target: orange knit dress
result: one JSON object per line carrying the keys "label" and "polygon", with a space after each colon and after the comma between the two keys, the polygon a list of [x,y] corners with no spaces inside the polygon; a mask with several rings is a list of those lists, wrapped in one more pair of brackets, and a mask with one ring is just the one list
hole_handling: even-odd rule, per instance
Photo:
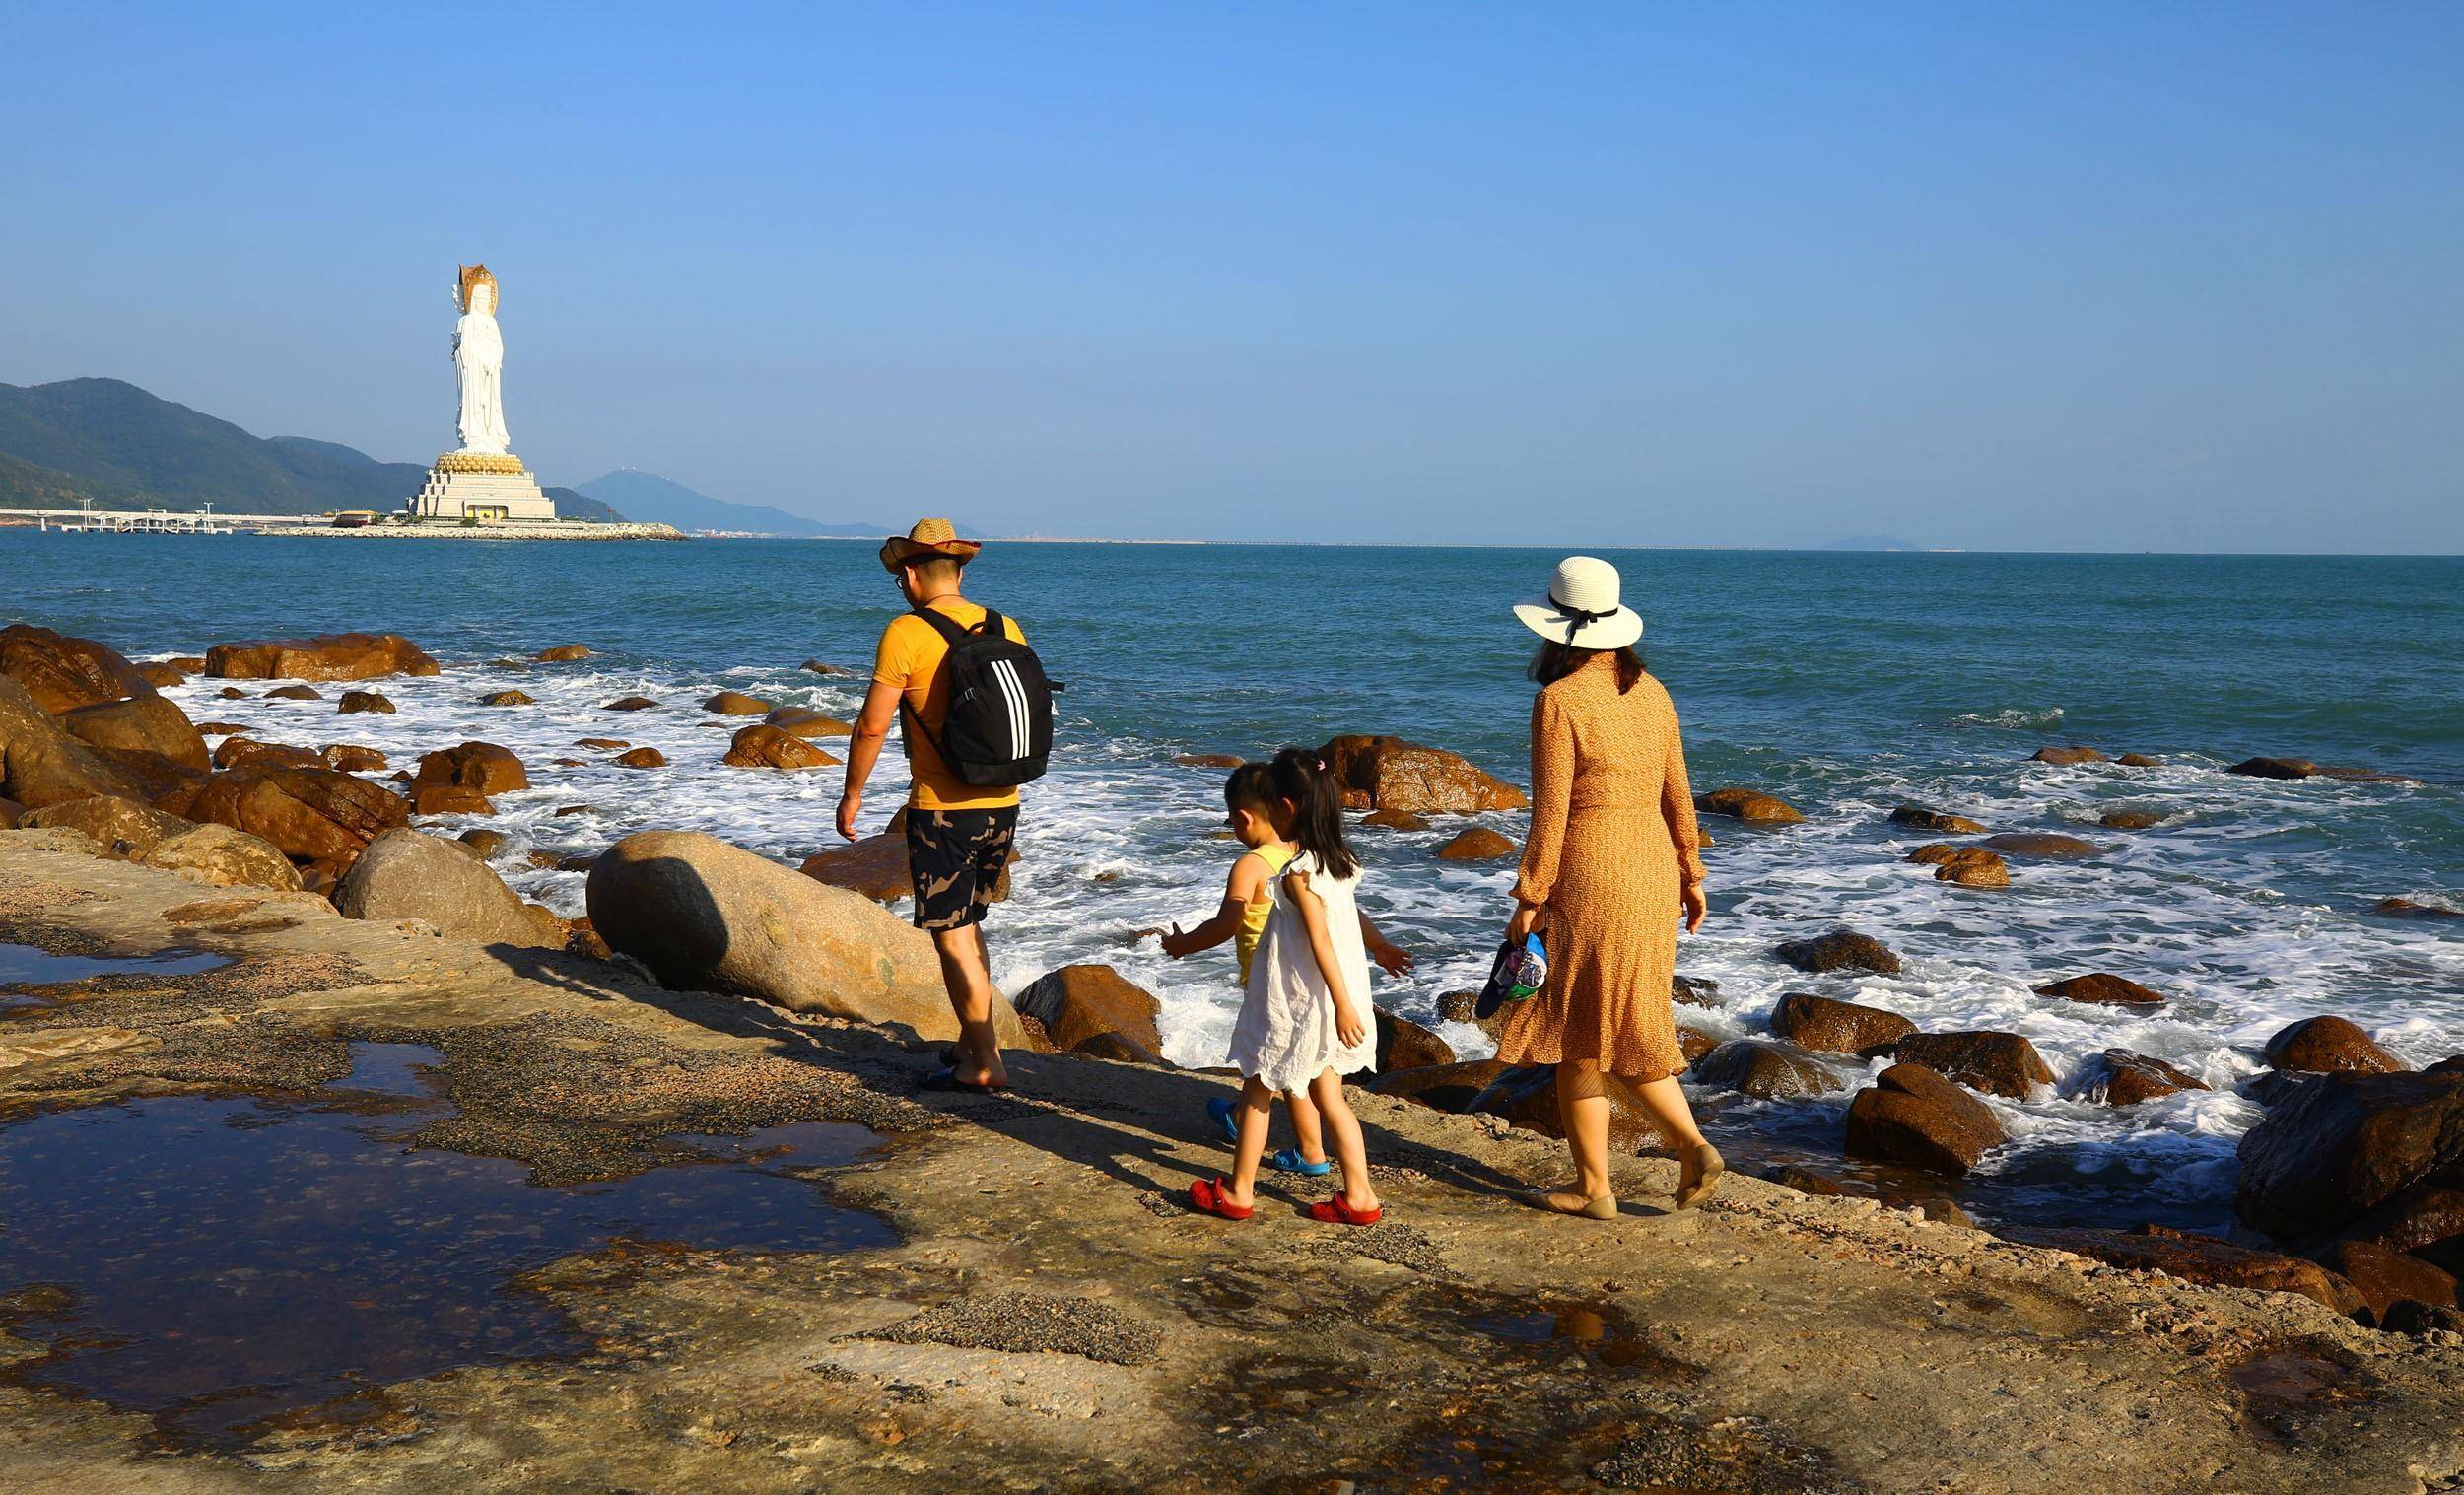
{"label": "orange knit dress", "polygon": [[1538,692],[1532,721],[1533,802],[1530,834],[1514,892],[1519,901],[1539,906],[1550,969],[1540,993],[1508,1009],[1497,1056],[1510,1065],[1597,1059],[1604,1071],[1645,1083],[1684,1070],[1670,1002],[1682,888],[1705,878],[1676,711],[1664,687],[1647,673],[1621,696],[1614,655],[1602,653]]}

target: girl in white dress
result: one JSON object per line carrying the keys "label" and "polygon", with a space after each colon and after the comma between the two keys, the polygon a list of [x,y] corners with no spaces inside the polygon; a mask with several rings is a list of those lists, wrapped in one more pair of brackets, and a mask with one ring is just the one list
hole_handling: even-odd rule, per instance
{"label": "girl in white dress", "polygon": [[1247,1219],[1254,1211],[1256,1178],[1267,1138],[1273,1097],[1279,1092],[1306,1092],[1315,1103],[1342,1172],[1342,1188],[1329,1200],[1309,1206],[1309,1216],[1326,1223],[1373,1224],[1383,1213],[1371,1182],[1359,1123],[1343,1098],[1342,1075],[1374,1067],[1375,1031],[1369,999],[1369,963],[1354,897],[1361,866],[1345,841],[1339,792],[1316,752],[1286,748],[1269,765],[1274,790],[1268,812],[1278,836],[1300,850],[1267,885],[1271,908],[1250,971],[1245,1003],[1232,1038],[1230,1057],[1243,1074],[1234,1174],[1192,1184],[1189,1196],[1196,1209],[1229,1219]]}

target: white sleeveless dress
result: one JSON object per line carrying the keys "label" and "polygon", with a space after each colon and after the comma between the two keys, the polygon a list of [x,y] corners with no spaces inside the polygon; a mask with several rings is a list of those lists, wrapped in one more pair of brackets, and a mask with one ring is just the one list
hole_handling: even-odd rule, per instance
{"label": "white sleeveless dress", "polygon": [[[1344,1075],[1374,1068],[1376,1034],[1368,963],[1354,899],[1360,873],[1340,881],[1327,876],[1312,853],[1302,852],[1266,885],[1272,907],[1252,965],[1244,1005],[1232,1037],[1230,1058],[1247,1078],[1257,1078],[1277,1092],[1301,1092],[1329,1068]],[[1304,921],[1286,887],[1290,875],[1304,869],[1323,905],[1330,940],[1365,1032],[1359,1045],[1346,1048],[1337,1037],[1333,995],[1317,966]]]}

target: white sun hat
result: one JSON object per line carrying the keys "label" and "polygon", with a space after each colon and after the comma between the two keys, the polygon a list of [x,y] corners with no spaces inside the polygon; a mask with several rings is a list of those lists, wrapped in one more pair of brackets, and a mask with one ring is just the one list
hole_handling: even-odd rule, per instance
{"label": "white sun hat", "polygon": [[1634,645],[1642,636],[1645,628],[1639,614],[1620,604],[1620,577],[1613,565],[1596,558],[1575,555],[1560,562],[1546,598],[1514,606],[1515,615],[1530,629],[1547,639],[1583,649],[1618,649]]}

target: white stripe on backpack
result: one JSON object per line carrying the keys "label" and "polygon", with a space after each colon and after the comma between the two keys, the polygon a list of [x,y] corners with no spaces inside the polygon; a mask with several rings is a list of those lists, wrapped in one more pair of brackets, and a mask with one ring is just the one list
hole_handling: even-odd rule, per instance
{"label": "white stripe on backpack", "polygon": [[1023,685],[1011,660],[992,660],[992,673],[1002,693],[1011,736],[1009,757],[1013,760],[1025,758],[1029,750],[1028,734],[1029,711]]}

